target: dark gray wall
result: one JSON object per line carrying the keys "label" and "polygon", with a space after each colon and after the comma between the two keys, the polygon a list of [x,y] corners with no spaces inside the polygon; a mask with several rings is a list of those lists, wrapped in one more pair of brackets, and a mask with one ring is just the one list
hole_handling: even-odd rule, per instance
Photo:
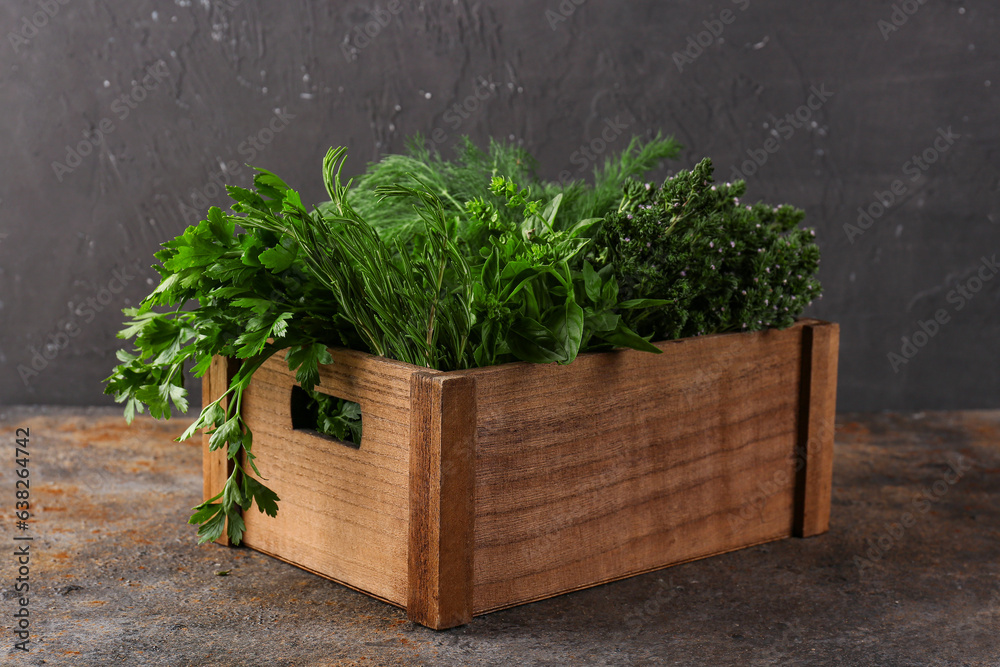
{"label": "dark gray wall", "polygon": [[[554,179],[592,165],[579,149],[600,137],[609,121],[628,126],[605,150],[622,148],[629,134],[661,130],[676,135],[687,148],[673,170],[710,155],[725,179],[754,152],[764,164],[748,176],[750,196],[804,206],[818,231],[825,296],[810,314],[842,323],[840,408],[852,409],[996,408],[1000,279],[977,283],[982,258],[1000,251],[997,26],[1000,6],[987,0],[910,2],[890,33],[893,5],[888,1],[800,2],[789,0],[584,2],[568,0],[493,2],[412,2],[354,2],[215,0],[52,0],[45,15],[45,2],[6,2],[0,9],[5,36],[0,77],[2,175],[0,186],[0,402],[94,404],[106,402],[100,381],[112,367],[121,307],[135,303],[153,287],[152,255],[159,243],[181,232],[205,202],[222,203],[214,182],[248,183],[247,161],[277,171],[315,202],[321,199],[320,163],[327,146],[346,144],[354,171],[418,131],[451,143],[457,135],[515,137],[540,157],[543,175]],[[894,370],[887,357],[939,310],[946,321],[906,363]],[[845,228],[898,180],[896,201],[862,233],[849,239]],[[97,131],[104,135],[69,173],[52,163],[76,164],[66,151]],[[678,66],[678,53],[710,26],[721,35],[701,35],[708,46]],[[797,111],[809,120],[799,128],[778,119]],[[926,150],[931,163],[922,168],[909,161]],[[814,87],[834,93],[827,99],[809,98]],[[960,136],[935,143],[939,128]],[[357,38],[367,24],[374,37]]]}

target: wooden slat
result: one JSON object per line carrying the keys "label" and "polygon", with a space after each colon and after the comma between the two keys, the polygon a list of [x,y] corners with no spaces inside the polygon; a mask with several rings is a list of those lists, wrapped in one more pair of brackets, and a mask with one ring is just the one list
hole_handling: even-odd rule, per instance
{"label": "wooden slat", "polygon": [[[291,428],[290,395],[295,380],[281,359],[271,359],[257,373],[243,400],[244,417],[255,433],[254,448],[261,470],[281,499],[277,520],[248,511],[245,544],[405,608],[411,619],[434,628],[452,627],[481,613],[796,534],[814,535],[828,526],[837,350],[837,327],[811,319],[783,331],[701,337],[659,344],[661,356],[627,350],[583,356],[569,366],[514,364],[444,374],[351,351],[334,350],[335,364],[321,368],[321,390],[361,404],[365,430],[359,450]],[[209,380],[206,397],[220,386]]]}
{"label": "wooden slat", "polygon": [[794,534],[802,538],[825,533],[829,528],[831,498],[838,353],[839,349],[839,325],[815,321],[806,321],[804,329],[802,366],[803,370],[799,461],[798,466],[798,483]]}
{"label": "wooden slat", "polygon": [[416,372],[412,377],[411,395],[410,518],[409,545],[409,596],[406,613],[411,620],[435,629],[449,628],[469,622],[472,618],[473,582],[474,461],[475,455],[476,408],[475,380],[471,377],[446,377]]}
{"label": "wooden slat", "polygon": [[319,390],[361,404],[363,432],[359,449],[291,427],[290,400],[295,380],[281,356],[270,359],[257,371],[242,400],[243,417],[254,433],[253,453],[261,473],[280,499],[277,518],[266,517],[254,508],[244,514],[246,526],[244,544],[401,606],[406,606],[408,581],[407,556],[409,485],[410,375],[420,368],[348,350],[331,350],[335,362],[321,368]]}
{"label": "wooden slat", "polygon": [[661,356],[628,350],[582,356],[570,366],[518,364],[464,371],[477,381],[476,479],[474,609],[477,614],[624,577],[684,561],[792,535],[803,326],[796,325],[784,331],[712,336],[661,343]]}
{"label": "wooden slat", "polygon": [[[210,452],[208,435],[203,434],[203,499],[207,501],[220,493],[233,470],[233,463],[228,459],[224,448]],[[236,371],[235,363],[223,357],[214,357],[208,371],[203,375],[202,400],[204,406],[215,400],[226,391],[232,378]],[[228,535],[224,530],[222,536],[215,541],[223,545],[229,545]],[[225,409],[228,405],[228,398],[219,403]]]}

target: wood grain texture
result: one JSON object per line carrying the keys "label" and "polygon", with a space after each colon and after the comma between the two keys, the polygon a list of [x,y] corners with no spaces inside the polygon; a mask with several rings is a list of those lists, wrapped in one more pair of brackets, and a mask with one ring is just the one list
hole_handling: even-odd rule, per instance
{"label": "wood grain texture", "polygon": [[[211,452],[209,442],[210,436],[204,433],[202,437],[203,453],[203,500],[207,501],[220,493],[233,470],[233,464],[227,457],[225,448]],[[215,400],[227,390],[237,367],[232,360],[220,357],[214,357],[209,369],[202,377],[203,406]],[[214,542],[229,546],[228,533],[224,530],[221,536]],[[224,409],[228,409],[228,397],[219,403]]]}
{"label": "wood grain texture", "polygon": [[290,410],[291,390],[296,380],[281,357],[272,358],[257,371],[243,398],[243,417],[254,432],[253,451],[262,474],[280,499],[277,518],[266,517],[254,508],[245,513],[246,530],[244,544],[404,607],[408,598],[407,542],[409,533],[410,376],[419,368],[348,350],[331,350],[335,362],[320,368],[319,390],[360,404],[363,424],[362,441],[358,449],[292,428]]}
{"label": "wood grain texture", "polygon": [[320,390],[361,404],[364,434],[359,450],[291,427],[290,402],[294,378],[280,358],[261,366],[244,397],[243,416],[254,431],[254,451],[263,474],[281,499],[277,520],[249,510],[244,544],[407,609],[410,619],[436,629],[460,625],[478,614],[797,534],[812,535],[826,530],[829,518],[838,326],[806,319],[783,331],[719,335],[659,343],[660,356],[629,350],[581,355],[571,366],[517,364],[443,373],[346,350],[332,350],[335,363],[321,368]]}
{"label": "wood grain texture", "polygon": [[800,463],[794,534],[806,538],[826,532],[829,528],[831,498],[837,374],[839,346],[839,328],[837,324],[809,320],[804,322],[803,345],[800,444]]}
{"label": "wood grain texture", "polygon": [[406,612],[411,620],[435,629],[449,628],[469,622],[473,616],[474,474],[476,420],[475,379],[468,376],[450,377],[416,372],[412,377],[411,394],[410,522],[409,543],[409,598]]}
{"label": "wood grain texture", "polygon": [[661,356],[628,350],[580,356],[571,366],[514,364],[462,372],[475,377],[477,410],[474,610],[477,614],[620,578],[672,564],[792,535],[803,327],[800,323],[784,331],[702,337],[659,344]]}

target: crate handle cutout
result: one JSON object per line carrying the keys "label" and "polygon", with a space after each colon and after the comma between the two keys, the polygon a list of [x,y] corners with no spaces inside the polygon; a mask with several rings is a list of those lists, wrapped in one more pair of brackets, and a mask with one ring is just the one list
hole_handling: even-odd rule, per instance
{"label": "crate handle cutout", "polygon": [[360,449],[363,429],[363,417],[360,404],[316,390],[311,393],[296,385],[291,388],[290,399],[290,410],[292,429],[304,432],[314,436],[332,441],[354,449]]}

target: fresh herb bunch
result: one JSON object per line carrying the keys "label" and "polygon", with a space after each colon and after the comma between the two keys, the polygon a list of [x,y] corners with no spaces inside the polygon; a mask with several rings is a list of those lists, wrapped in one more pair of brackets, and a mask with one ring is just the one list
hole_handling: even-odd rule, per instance
{"label": "fresh herb bunch", "polygon": [[[632,141],[627,150],[597,173],[597,187],[537,182],[530,157],[517,147],[492,142],[488,153],[478,153],[467,144],[462,158],[453,164],[423,150],[405,159],[393,155],[370,167],[359,189],[340,181],[346,149],[330,149],[322,171],[330,201],[309,210],[296,192],[273,173],[259,168],[252,189],[229,187],[232,215],[212,206],[205,219],[166,244],[157,255],[162,282],[137,308],[124,311],[131,318],[120,338],[134,338],[134,352],[122,352],[105,390],[123,404],[129,421],[146,406],[155,418],[169,418],[171,407],[187,410],[184,370],[190,366],[197,377],[207,371],[214,354],[243,360],[226,393],[207,405],[179,440],[205,428],[212,450],[224,449],[234,470],[219,494],[196,507],[192,517],[202,542],[216,540],[225,530],[233,544],[240,543],[245,526],[241,514],[256,504],[260,511],[275,516],[279,498],[263,484],[252,453],[253,434],[241,417],[242,396],[257,368],[280,350],[303,390],[310,392],[319,381],[319,364],[332,363],[327,346],[343,346],[445,371],[517,360],[570,363],[581,351],[624,347],[660,351],[627,326],[623,313],[640,313],[665,304],[653,299],[619,299],[618,282],[592,239],[608,206],[613,206],[625,177],[640,175],[677,150],[673,140],[657,137],[649,142]],[[314,397],[320,427],[333,434],[354,432],[344,404]]]}
{"label": "fresh herb bunch", "polygon": [[162,281],[138,307],[124,311],[131,318],[120,337],[134,339],[134,352],[121,351],[105,391],[124,404],[128,421],[147,406],[153,417],[168,418],[172,407],[186,411],[185,368],[202,376],[215,354],[243,361],[224,394],[206,406],[180,440],[205,428],[212,450],[224,449],[234,468],[221,493],[196,507],[192,518],[204,543],[226,533],[238,545],[244,531],[243,513],[253,506],[274,517],[279,499],[263,482],[254,460],[252,432],[241,417],[241,399],[257,368],[280,350],[308,398],[306,410],[315,414],[317,431],[361,443],[361,421],[357,405],[315,391],[320,365],[333,362],[328,346],[343,346],[442,371],[516,361],[571,363],[581,352],[625,347],[659,353],[650,340],[787,326],[820,291],[814,276],[819,256],[810,231],[796,229],[804,214],[790,206],[740,205],[744,183],[713,185],[710,160],[669,179],[658,189],[634,180],[679,150],[673,139],[658,136],[647,142],[636,140],[595,173],[595,184],[541,182],[534,174],[534,159],[519,147],[495,142],[482,152],[466,140],[456,161],[448,161],[415,140],[406,156],[389,156],[369,167],[356,188],[340,179],[347,149],[330,149],[322,168],[329,201],[307,209],[297,192],[268,170],[258,169],[252,189],[229,187],[231,214],[213,206],[204,219],[156,252]]}
{"label": "fresh herb bunch", "polygon": [[476,278],[474,289],[475,318],[478,325],[475,346],[475,366],[484,366],[516,360],[571,363],[581,351],[608,349],[614,345],[659,353],[658,349],[626,326],[616,311],[624,309],[640,310],[661,304],[655,301],[641,299],[619,302],[617,282],[608,267],[598,273],[582,256],[593,243],[585,234],[601,220],[593,218],[582,220],[569,230],[556,230],[555,224],[562,198],[560,194],[543,206],[542,200],[532,200],[529,189],[520,189],[508,178],[496,177],[491,181],[490,192],[504,200],[504,208],[517,213],[520,222],[507,222],[497,206],[482,199],[471,200],[466,207],[470,216],[469,247],[485,260],[474,271]]}
{"label": "fresh herb bunch", "polygon": [[353,209],[346,197],[350,184],[344,185],[340,176],[347,149],[330,149],[324,163],[324,181],[333,206],[324,212],[305,210],[298,193],[281,183],[265,193],[274,198],[266,200],[255,192],[231,187],[227,189],[237,203],[232,206],[240,226],[272,233],[296,250],[311,281],[333,295],[340,312],[372,353],[426,367],[450,370],[468,367],[467,341],[472,323],[470,315],[472,280],[467,261],[451,240],[440,201],[430,193],[401,186],[384,186],[375,194],[381,198],[401,198],[418,202],[413,206],[423,224],[422,233],[410,252],[404,252],[399,243],[391,249],[372,227]]}
{"label": "fresh herb bunch", "polygon": [[[487,192],[486,187],[495,177],[503,177],[533,191],[541,200],[550,201],[561,195],[563,200],[551,222],[555,229],[567,229],[588,218],[600,218],[617,204],[621,195],[621,187],[626,179],[640,177],[658,166],[662,160],[676,157],[682,147],[672,138],[658,133],[646,141],[635,136],[620,154],[608,157],[602,167],[594,171],[593,185],[578,180],[565,183],[541,181],[536,174],[537,161],[525,150],[515,145],[491,139],[486,150],[479,149],[468,137],[461,138],[455,160],[449,160],[428,146],[419,134],[407,142],[406,154],[385,156],[381,161],[369,165],[367,172],[357,179],[357,187],[348,193],[348,201],[356,212],[377,230],[387,244],[397,240],[406,245],[421,233],[422,221],[405,200],[385,201],[370,195],[380,188],[401,185],[424,190],[438,198],[446,215],[462,215],[469,200],[482,199],[498,207],[500,218],[509,223],[518,222],[516,214],[507,215],[502,194]],[[455,227],[455,240],[460,242],[466,239],[467,228],[460,224]],[[331,206],[333,202],[319,205],[321,211]]]}
{"label": "fresh herb bunch", "polygon": [[302,408],[315,422],[315,430],[320,433],[358,445],[361,443],[363,421],[359,404],[348,400],[334,397],[315,390],[305,390],[307,400]]}
{"label": "fresh herb bunch", "polygon": [[745,182],[714,184],[712,162],[706,158],[692,170],[683,170],[657,188],[634,180],[626,183],[618,210],[606,216],[597,243],[608,249],[608,256],[625,298],[645,297],[664,300],[663,306],[622,313],[625,323],[639,334],[657,340],[731,331],[745,331],[788,327],[821,292],[815,276],[820,258],[814,231],[797,228],[805,213],[792,207],[740,203],[746,189]]}
{"label": "fresh herb bunch", "polygon": [[[225,448],[235,467],[221,494],[196,508],[191,522],[202,524],[199,531],[202,541],[218,539],[228,522],[230,538],[239,543],[244,527],[241,514],[255,503],[261,511],[273,516],[277,510],[275,493],[246,473],[244,462],[257,472],[252,451],[252,434],[241,417],[241,398],[256,369],[278,349],[287,349],[287,361],[303,388],[311,389],[318,381],[318,364],[332,361],[326,349],[334,335],[342,346],[356,346],[360,342],[330,294],[313,283],[294,260],[296,251],[272,233],[258,230],[237,234],[234,220],[213,206],[206,219],[169,242],[157,254],[162,282],[137,308],[124,309],[130,320],[118,337],[134,339],[135,352],[118,351],[119,364],[108,379],[105,391],[124,404],[128,422],[146,406],[155,418],[169,418],[171,404],[181,412],[187,411],[184,371],[189,365],[198,377],[206,372],[215,354],[244,360],[227,391],[204,409],[179,440],[189,438],[200,428],[209,429],[211,450]],[[262,188],[273,175],[259,174]],[[168,307],[167,312],[155,312],[155,307]]]}

